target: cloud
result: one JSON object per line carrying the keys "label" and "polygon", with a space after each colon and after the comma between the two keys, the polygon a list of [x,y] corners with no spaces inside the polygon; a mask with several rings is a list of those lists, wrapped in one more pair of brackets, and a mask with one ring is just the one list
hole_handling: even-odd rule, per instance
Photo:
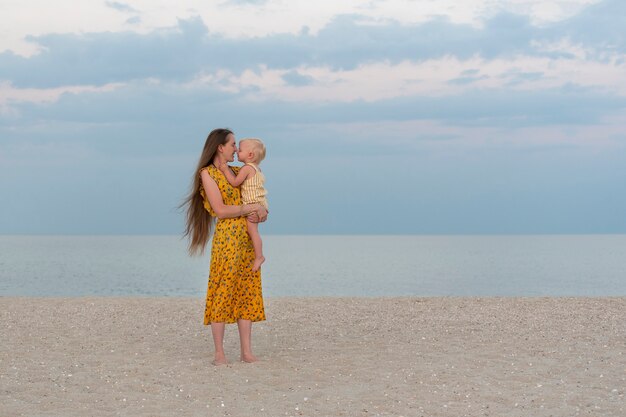
{"label": "cloud", "polygon": [[508,79],[506,86],[515,86],[529,82],[540,81],[545,77],[545,73],[540,71],[532,72],[526,72],[513,70],[502,76],[504,78]]}
{"label": "cloud", "polygon": [[244,6],[249,5],[258,6],[262,5],[267,4],[269,0],[229,0],[224,3],[225,4],[229,5]]}
{"label": "cloud", "polygon": [[15,89],[10,83],[4,82],[0,82],[0,110],[9,108],[12,103],[26,102],[43,104],[46,103],[53,103],[57,101],[65,94],[78,94],[86,92],[105,92],[121,87],[121,85],[111,84],[96,87],[94,86],[75,86],[61,87],[46,89]]}
{"label": "cloud", "polygon": [[127,12],[136,13],[139,11],[124,3],[113,1],[108,0],[104,2],[106,6],[111,8],[122,12]]}
{"label": "cloud", "polygon": [[467,76],[455,78],[448,81],[449,84],[456,85],[465,85],[474,83],[481,80],[489,79],[489,76],[485,75],[481,75],[483,76]]}
{"label": "cloud", "polygon": [[31,39],[44,46],[44,51],[29,58],[18,56],[10,52],[0,53],[0,79],[11,80],[16,87],[51,87],[69,85],[99,85],[115,82],[121,82],[152,77],[173,80],[185,79],[202,68],[201,62],[209,60],[196,54],[201,47],[206,28],[198,18],[186,21],[181,21],[177,29],[161,30],[145,35],[127,32],[121,33],[64,34],[53,34]]}
{"label": "cloud", "polygon": [[[95,140],[102,135],[104,141],[129,139],[146,136],[138,133],[152,125],[157,130],[148,137],[157,137],[160,130],[171,129],[174,137],[179,129],[201,130],[208,125],[222,125],[239,126],[243,124],[265,129],[298,124],[359,123],[375,120],[386,121],[432,120],[448,126],[490,126],[504,128],[515,128],[533,126],[570,125],[575,126],[600,123],[607,115],[618,114],[626,109],[626,97],[577,86],[569,86],[539,91],[528,91],[471,89],[457,95],[437,97],[417,96],[396,97],[370,102],[290,102],[278,100],[253,101],[239,95],[208,86],[182,89],[177,84],[155,85],[144,83],[111,90],[62,94],[55,104],[14,103],[17,115],[0,116],[0,120],[5,127],[4,133],[27,131],[32,123],[72,123],[87,126],[109,126],[87,136],[85,140]],[[79,128],[75,132],[77,138],[85,137],[84,133]],[[113,135],[117,139],[106,139]]]}
{"label": "cloud", "polygon": [[[548,58],[519,56],[506,59],[484,60],[476,57],[466,60],[459,60],[452,57],[445,57],[417,63],[406,61],[396,65],[385,63],[374,63],[360,66],[352,70],[335,70],[325,67],[299,67],[297,73],[311,77],[315,80],[311,85],[293,86],[285,83],[283,77],[289,71],[277,69],[246,70],[240,76],[223,70],[219,75],[208,76],[193,82],[208,85],[218,83],[231,92],[239,91],[251,100],[258,101],[277,99],[295,102],[320,102],[333,101],[352,102],[361,100],[372,102],[384,99],[417,95],[426,96],[450,96],[461,93],[469,88],[495,89],[499,88],[534,91],[559,88],[565,85],[577,85],[626,96],[626,80],[623,63],[601,63],[579,59],[553,61]],[[543,73],[542,77],[520,76],[519,74]],[[458,78],[460,82],[449,82]]]}
{"label": "cloud", "polygon": [[[434,17],[415,22],[377,17],[375,9],[335,17],[320,29],[312,19],[312,29],[251,37],[224,36],[200,18],[182,19],[170,27],[147,31],[146,26],[159,27],[149,14],[133,17],[127,4],[108,2],[106,11],[131,32],[60,33],[29,37],[42,48],[38,54],[23,58],[6,51],[0,58],[0,195],[9,196],[0,227],[5,232],[91,233],[178,232],[181,217],[170,211],[184,194],[206,135],[213,127],[232,127],[239,136],[261,136],[269,146],[265,163],[275,215],[269,230],[287,233],[309,232],[352,233],[610,231],[624,230],[624,196],[614,191],[624,184],[626,89],[622,19],[624,6],[613,0],[588,7],[569,19],[540,25],[527,14],[498,12],[480,23]],[[380,221],[370,228],[367,218],[391,219],[398,196],[407,196],[403,203],[418,212],[405,222]],[[225,7],[230,14],[266,9],[251,7]],[[303,166],[324,166],[317,176],[309,176]],[[356,204],[367,208],[360,218],[348,209]],[[408,175],[395,182],[399,166]],[[312,212],[303,202],[320,201]],[[610,216],[593,205],[613,208]],[[303,213],[317,221],[301,223]],[[372,201],[372,189],[381,195]],[[563,212],[571,217],[564,224]]]}
{"label": "cloud", "polygon": [[282,75],[282,79],[288,84],[294,86],[301,86],[310,85],[314,83],[314,78],[308,75],[304,75],[299,73],[298,71],[292,70]]}
{"label": "cloud", "polygon": [[169,81],[188,81],[199,74],[225,70],[237,73],[262,68],[290,70],[302,67],[327,67],[336,71],[352,70],[375,62],[384,62],[394,65],[405,61],[419,62],[451,56],[461,60],[480,57],[486,60],[505,59],[521,55],[559,60],[575,59],[573,53],[545,46],[570,38],[585,45],[590,56],[600,57],[604,63],[618,59],[626,48],[625,32],[620,18],[625,6],[621,2],[607,1],[590,7],[570,19],[543,27],[533,26],[528,16],[500,13],[485,21],[483,27],[453,23],[442,17],[421,23],[403,24],[393,20],[377,21],[357,15],[340,15],[314,35],[304,31],[297,34],[276,34],[252,38],[227,38],[210,31],[199,17],[179,21],[177,26],[141,34],[133,32],[72,34],[50,34],[28,38],[41,46],[41,53],[30,57],[22,57],[9,52],[0,53],[0,80],[7,80],[17,87],[56,87],[66,85],[97,85],[151,78]]}
{"label": "cloud", "polygon": [[126,21],[127,24],[134,25],[141,23],[141,18],[138,16],[135,16],[128,18]]}
{"label": "cloud", "polygon": [[567,37],[573,41],[586,45],[590,45],[598,49],[598,53],[618,51],[622,53],[626,52],[626,26],[624,20],[626,13],[626,2],[619,0],[605,0],[589,6],[578,14],[566,20],[557,23],[545,29],[546,36],[553,39]]}

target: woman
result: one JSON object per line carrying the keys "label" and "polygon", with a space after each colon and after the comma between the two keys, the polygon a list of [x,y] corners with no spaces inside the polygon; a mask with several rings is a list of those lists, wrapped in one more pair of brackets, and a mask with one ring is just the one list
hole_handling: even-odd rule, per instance
{"label": "woman", "polygon": [[[227,129],[215,129],[208,135],[193,181],[192,189],[182,206],[187,206],[187,220],[185,235],[190,238],[189,251],[191,255],[203,253],[209,238],[213,220],[217,218],[212,243],[209,280],[204,318],[204,325],[211,325],[215,349],[214,365],[228,364],[223,347],[225,324],[237,322],[240,337],[241,351],[241,360],[245,362],[254,362],[258,359],[253,355],[251,347],[251,322],[265,320],[260,271],[252,271],[255,253],[247,231],[246,217],[255,222],[266,221],[267,211],[259,204],[241,205],[240,190],[230,185],[224,175],[217,167],[228,162],[233,162],[236,149],[234,133]],[[232,167],[233,171],[236,175],[240,167]]]}

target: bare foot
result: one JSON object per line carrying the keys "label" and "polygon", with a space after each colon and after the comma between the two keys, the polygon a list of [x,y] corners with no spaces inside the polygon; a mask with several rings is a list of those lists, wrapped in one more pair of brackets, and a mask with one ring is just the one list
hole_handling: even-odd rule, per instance
{"label": "bare foot", "polygon": [[253,271],[255,272],[259,270],[261,265],[264,263],[265,259],[265,258],[261,256],[262,257],[255,258],[252,270]]}
{"label": "bare foot", "polygon": [[223,353],[221,354],[217,354],[216,353],[215,358],[212,362],[213,365],[216,366],[224,365],[228,364],[228,362],[224,354]]}
{"label": "bare foot", "polygon": [[243,355],[242,353],[241,357],[241,361],[244,362],[249,363],[253,363],[259,361],[253,354],[249,354]]}

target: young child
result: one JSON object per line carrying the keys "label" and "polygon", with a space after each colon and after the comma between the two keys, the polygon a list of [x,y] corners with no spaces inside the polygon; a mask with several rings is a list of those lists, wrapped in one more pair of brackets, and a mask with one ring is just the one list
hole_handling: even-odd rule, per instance
{"label": "young child", "polygon": [[[266,191],[264,187],[265,178],[258,166],[265,156],[266,151],[263,143],[260,139],[254,138],[245,138],[240,141],[237,156],[238,160],[245,164],[236,176],[226,164],[222,164],[219,168],[224,174],[229,183],[234,187],[241,186],[241,195],[243,204],[248,204],[257,203],[263,205],[267,211],[268,207],[266,196]],[[247,220],[247,230],[252,242],[255,253],[255,258],[252,270],[257,271],[265,260],[262,250],[262,241],[258,229],[258,224]]]}

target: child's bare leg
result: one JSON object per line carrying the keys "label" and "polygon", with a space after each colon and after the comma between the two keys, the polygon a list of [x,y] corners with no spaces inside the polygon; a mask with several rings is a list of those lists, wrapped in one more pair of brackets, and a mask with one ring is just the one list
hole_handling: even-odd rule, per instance
{"label": "child's bare leg", "polygon": [[249,236],[250,236],[255,253],[255,258],[252,270],[257,271],[265,260],[262,249],[262,241],[258,229],[258,223],[254,223],[250,221],[247,221],[247,228]]}

